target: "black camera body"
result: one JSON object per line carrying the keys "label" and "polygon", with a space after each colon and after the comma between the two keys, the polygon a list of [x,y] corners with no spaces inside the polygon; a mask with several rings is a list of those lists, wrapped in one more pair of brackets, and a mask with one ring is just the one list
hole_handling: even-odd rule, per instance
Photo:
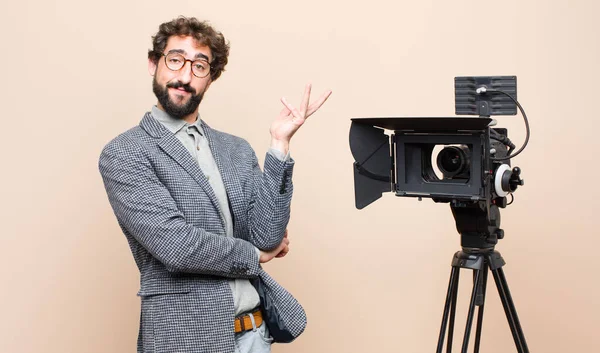
{"label": "black camera body", "polygon": [[[430,198],[435,202],[450,203],[457,225],[457,230],[463,237],[463,247],[485,248],[491,247],[504,236],[500,226],[499,209],[507,206],[507,197],[524,183],[520,178],[520,169],[510,167],[510,154],[514,146],[510,141],[507,129],[493,127],[495,122],[488,115],[516,115],[516,76],[499,76],[495,77],[455,77],[456,113],[479,115],[478,117],[433,117],[353,118],[350,132],[350,147],[355,160],[354,171],[356,208],[361,209],[380,198],[384,192],[394,192],[396,196],[405,197]],[[484,91],[500,89],[513,95],[514,100],[480,93]]]}

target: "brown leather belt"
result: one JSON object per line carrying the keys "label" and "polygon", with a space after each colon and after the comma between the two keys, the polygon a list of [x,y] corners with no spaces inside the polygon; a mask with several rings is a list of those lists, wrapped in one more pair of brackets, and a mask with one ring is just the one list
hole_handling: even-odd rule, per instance
{"label": "brown leather belt", "polygon": [[263,322],[261,310],[259,309],[251,313],[235,318],[234,325],[235,329],[235,333],[251,330],[253,329],[252,321],[249,315],[253,315],[255,323],[255,327],[261,326]]}

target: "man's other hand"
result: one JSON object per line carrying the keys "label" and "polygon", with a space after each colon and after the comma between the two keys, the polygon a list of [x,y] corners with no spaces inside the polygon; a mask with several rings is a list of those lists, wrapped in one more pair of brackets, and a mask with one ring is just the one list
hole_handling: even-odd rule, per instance
{"label": "man's other hand", "polygon": [[260,256],[259,263],[266,263],[270,261],[275,257],[280,258],[284,257],[289,251],[289,242],[287,229],[286,229],[284,237],[282,241],[276,249],[267,252],[260,250]]}

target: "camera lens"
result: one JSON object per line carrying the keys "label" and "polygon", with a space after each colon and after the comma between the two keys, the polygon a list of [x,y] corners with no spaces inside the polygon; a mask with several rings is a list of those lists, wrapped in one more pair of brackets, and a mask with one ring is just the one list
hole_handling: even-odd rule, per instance
{"label": "camera lens", "polygon": [[[437,165],[445,178],[452,178],[457,176],[462,177],[468,177],[469,162],[468,155],[468,146],[447,146],[438,154],[437,161]],[[460,175],[464,173],[466,175]]]}

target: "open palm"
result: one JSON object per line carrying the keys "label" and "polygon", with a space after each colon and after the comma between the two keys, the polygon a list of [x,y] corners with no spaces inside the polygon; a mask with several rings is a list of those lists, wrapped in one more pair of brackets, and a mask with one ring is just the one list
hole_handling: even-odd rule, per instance
{"label": "open palm", "polygon": [[291,138],[310,116],[319,109],[332,93],[330,90],[325,92],[317,101],[309,105],[311,86],[309,83],[306,87],[299,109],[297,109],[293,106],[284,98],[280,99],[285,106],[271,126],[270,131],[273,140],[283,142],[287,144]]}

